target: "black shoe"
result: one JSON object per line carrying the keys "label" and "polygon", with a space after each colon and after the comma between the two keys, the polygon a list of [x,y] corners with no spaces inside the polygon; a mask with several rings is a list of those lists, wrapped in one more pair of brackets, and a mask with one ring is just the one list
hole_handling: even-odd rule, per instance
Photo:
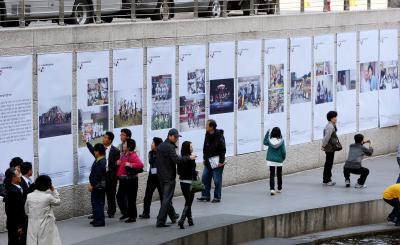
{"label": "black shoe", "polygon": [[90,225],[93,225],[94,223],[94,221],[92,221],[91,220]]}
{"label": "black shoe", "polygon": [[129,218],[127,215],[122,215],[120,218],[121,221],[126,219]]}
{"label": "black shoe", "polygon": [[139,218],[144,219],[149,219],[150,217],[150,215],[148,214],[143,214],[139,215]]}
{"label": "black shoe", "polygon": [[192,217],[188,217],[188,222],[189,226],[194,226],[194,223]]}
{"label": "black shoe", "polygon": [[93,227],[104,227],[105,225],[105,223],[102,223],[98,224],[93,224]]}
{"label": "black shoe", "polygon": [[108,218],[114,218],[116,216],[114,214],[110,214],[109,213]]}
{"label": "black shoe", "polygon": [[176,223],[180,216],[180,215],[176,213],[172,219],[171,218],[171,223],[174,224]]}
{"label": "black shoe", "polygon": [[94,219],[94,216],[93,215],[89,215],[88,218],[89,219]]}
{"label": "black shoe", "polygon": [[181,229],[185,229],[184,224],[184,222],[179,221],[178,224],[179,228]]}
{"label": "black shoe", "polygon": [[169,227],[169,225],[165,224],[157,224],[156,227],[159,228]]}
{"label": "black shoe", "polygon": [[199,201],[203,201],[208,202],[210,201],[210,198],[208,197],[201,197],[196,199]]}
{"label": "black shoe", "polygon": [[129,219],[124,222],[126,223],[131,223],[136,222],[136,218],[129,218]]}
{"label": "black shoe", "polygon": [[211,203],[220,203],[220,199],[216,199],[214,198]]}

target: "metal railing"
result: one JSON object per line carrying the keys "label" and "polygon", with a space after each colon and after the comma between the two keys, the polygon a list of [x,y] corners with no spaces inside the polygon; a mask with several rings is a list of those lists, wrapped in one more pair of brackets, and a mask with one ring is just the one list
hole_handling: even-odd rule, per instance
{"label": "metal railing", "polygon": [[160,20],[166,21],[173,18],[182,19],[206,17],[210,18],[225,17],[232,17],[242,15],[260,15],[264,14],[273,15],[281,15],[316,12],[347,11],[351,11],[377,9],[381,9],[389,7],[400,7],[400,0],[187,0],[186,2],[182,0],[177,1],[171,0],[0,0],[0,27],[15,26],[24,27],[34,22],[37,26],[44,21],[46,25],[51,23],[60,25],[71,24],[98,24],[106,22],[117,21]]}

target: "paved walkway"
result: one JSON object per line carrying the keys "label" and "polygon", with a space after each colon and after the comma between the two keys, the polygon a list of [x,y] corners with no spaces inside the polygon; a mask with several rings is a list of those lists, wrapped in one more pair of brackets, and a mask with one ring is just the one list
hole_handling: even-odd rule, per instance
{"label": "paved walkway", "polygon": [[[182,230],[175,225],[168,228],[155,229],[155,219],[159,206],[159,202],[154,202],[151,211],[152,220],[140,220],[132,225],[119,222],[118,218],[112,219],[106,219],[106,228],[93,228],[89,226],[89,220],[85,217],[81,217],[59,222],[58,225],[64,245],[70,244],[91,245],[112,244],[116,245],[137,244],[156,244],[189,234],[216,227],[257,217],[261,217],[301,210],[381,198],[384,188],[396,181],[399,170],[395,157],[391,155],[378,157],[365,160],[364,166],[370,169],[370,175],[367,181],[368,189],[345,188],[342,170],[343,164],[335,165],[333,171],[334,179],[338,184],[333,187],[325,187],[321,185],[322,172],[321,168],[284,176],[283,181],[284,193],[274,196],[270,196],[268,190],[268,182],[265,180],[229,187],[223,189],[223,199],[221,203],[217,204],[194,202],[193,211],[195,226]],[[177,211],[182,210],[184,201],[183,197],[174,198],[174,205]],[[0,244],[6,244],[7,234],[3,232],[0,236]],[[356,177],[352,175],[352,185],[356,184]],[[138,205],[138,213],[142,212],[142,205]]]}

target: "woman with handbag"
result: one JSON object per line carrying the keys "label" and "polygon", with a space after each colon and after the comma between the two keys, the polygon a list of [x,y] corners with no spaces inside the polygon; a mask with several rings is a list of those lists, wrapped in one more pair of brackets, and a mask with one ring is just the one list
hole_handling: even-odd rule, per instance
{"label": "woman with handbag", "polygon": [[138,156],[135,151],[136,145],[134,140],[128,139],[122,146],[123,151],[121,154],[120,158],[117,162],[118,168],[117,175],[119,182],[119,187],[117,195],[117,202],[122,214],[121,221],[127,219],[124,223],[129,223],[136,222],[137,213],[136,200],[138,188],[138,173],[143,172],[144,165]]}
{"label": "woman with handbag", "polygon": [[[196,181],[198,177],[196,169],[196,165],[195,160],[192,160],[188,157],[186,161],[180,162],[178,165],[178,174],[179,176],[181,189],[185,199],[185,206],[182,212],[181,218],[178,223],[178,226],[182,229],[184,229],[184,224],[186,217],[188,220],[189,227],[194,225],[192,217],[192,213],[191,208],[195,194],[195,190],[192,189],[192,185],[194,181]],[[181,156],[183,157],[187,156],[191,156],[193,151],[192,143],[188,141],[182,142],[181,151]]]}

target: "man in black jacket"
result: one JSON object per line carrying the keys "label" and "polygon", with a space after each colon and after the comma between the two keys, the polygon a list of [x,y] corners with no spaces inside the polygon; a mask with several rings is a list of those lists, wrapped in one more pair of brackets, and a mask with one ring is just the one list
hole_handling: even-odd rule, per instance
{"label": "man in black jacket", "polygon": [[[174,209],[172,204],[172,200],[174,193],[176,182],[176,166],[180,161],[185,160],[178,156],[176,152],[176,143],[180,137],[178,130],[172,128],[168,133],[168,138],[162,143],[158,147],[157,151],[156,166],[162,192],[163,197],[162,202],[157,219],[157,227],[167,227],[166,223],[167,215],[171,217],[180,217],[176,213]],[[193,155],[186,158],[194,160],[197,158]],[[172,221],[175,223],[177,218]]]}
{"label": "man in black jacket", "polygon": [[89,178],[90,185],[88,187],[88,191],[91,192],[91,202],[92,206],[93,220],[91,223],[94,227],[98,227],[105,226],[104,214],[105,196],[106,174],[106,167],[107,163],[105,157],[106,150],[103,144],[98,143],[94,146],[93,151],[94,149],[94,155],[96,159],[93,164],[91,168],[91,172]]}
{"label": "man in black jacket", "polygon": [[6,182],[6,195],[4,199],[7,218],[8,242],[9,245],[15,245],[24,244],[26,236],[26,231],[27,217],[25,213],[24,207],[24,203],[23,190],[19,185],[21,181],[20,174],[18,170],[14,168],[10,168],[5,172]]}
{"label": "man in black jacket", "polygon": [[[207,121],[206,128],[206,133],[203,148],[204,168],[202,177],[202,181],[205,186],[205,189],[202,193],[202,197],[198,198],[199,201],[210,201],[211,180],[213,180],[215,185],[214,196],[212,203],[219,203],[221,199],[222,185],[222,176],[225,163],[225,156],[226,152],[225,139],[223,134],[223,130],[217,129],[217,123],[211,119]],[[210,163],[210,159],[215,157],[219,158],[218,159],[218,164],[213,168]]]}
{"label": "man in black jacket", "polygon": [[[117,162],[120,156],[120,152],[117,148],[112,145],[114,138],[114,134],[111,132],[106,132],[103,138],[103,144],[106,150],[105,156],[107,164],[106,185],[106,192],[108,208],[107,212],[109,218],[114,218],[116,211],[116,200],[117,178],[116,174],[117,172]],[[94,156],[94,149],[92,145],[87,141],[87,146],[92,155]],[[92,216],[88,217],[92,219]]]}
{"label": "man in black jacket", "polygon": [[25,204],[27,196],[27,195],[31,193],[35,190],[35,185],[31,179],[33,173],[32,172],[32,163],[28,162],[23,162],[20,167],[21,174],[22,174],[21,178],[21,182],[20,185],[23,190],[24,202]]}

